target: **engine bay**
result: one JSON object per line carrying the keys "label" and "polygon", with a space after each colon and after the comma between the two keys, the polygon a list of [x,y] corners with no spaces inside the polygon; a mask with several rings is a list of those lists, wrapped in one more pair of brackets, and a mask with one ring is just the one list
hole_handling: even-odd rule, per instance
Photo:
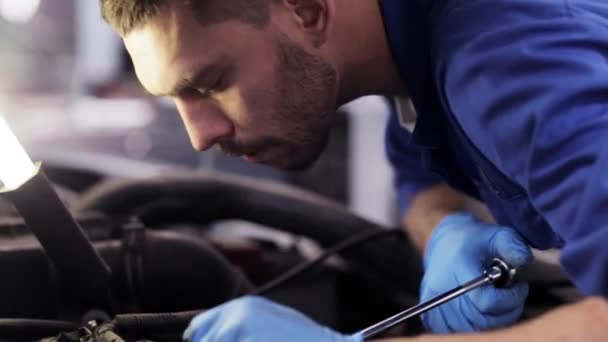
{"label": "engine bay", "polygon": [[[414,247],[399,229],[381,226],[353,215],[342,206],[320,196],[287,185],[240,176],[198,171],[190,173],[178,173],[140,179],[103,179],[81,191],[76,191],[64,181],[70,177],[57,177],[64,182],[57,189],[95,249],[111,270],[108,288],[96,290],[96,294],[87,293],[91,287],[58,274],[53,262],[8,201],[0,204],[0,289],[0,339],[11,341],[179,341],[184,329],[196,314],[232,299],[246,295],[261,295],[299,310],[321,323],[343,332],[353,332],[417,303],[418,285],[422,272],[420,259]],[[524,319],[533,317],[551,308],[575,300],[577,296],[558,270],[547,265],[536,265],[542,272],[531,270],[526,273],[532,288]],[[423,333],[422,325],[416,321],[392,329],[387,336],[408,336]],[[75,171],[50,168],[49,177]],[[53,233],[61,236],[63,227],[48,226]],[[72,256],[78,263],[79,255]]]}

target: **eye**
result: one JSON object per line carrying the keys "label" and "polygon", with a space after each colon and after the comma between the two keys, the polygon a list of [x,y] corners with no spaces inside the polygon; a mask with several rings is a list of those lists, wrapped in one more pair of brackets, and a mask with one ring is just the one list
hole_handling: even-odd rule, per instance
{"label": "eye", "polygon": [[179,92],[178,97],[189,100],[194,100],[200,97],[201,97],[201,90],[198,89],[193,87],[188,87],[183,89]]}
{"label": "eye", "polygon": [[196,91],[198,96],[204,97],[208,97],[214,94],[215,92],[215,90],[211,88],[196,88],[195,91]]}
{"label": "eye", "polygon": [[218,78],[211,86],[207,87],[197,87],[196,90],[199,94],[200,96],[207,97],[211,96],[220,92],[224,90],[225,89],[225,85],[224,78],[222,77],[218,77]]}

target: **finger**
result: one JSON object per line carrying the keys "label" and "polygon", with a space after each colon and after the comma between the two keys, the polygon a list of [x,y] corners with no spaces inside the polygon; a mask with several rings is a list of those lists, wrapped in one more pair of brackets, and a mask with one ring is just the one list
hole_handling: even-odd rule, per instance
{"label": "finger", "polygon": [[489,251],[491,256],[498,256],[510,265],[516,268],[520,268],[529,264],[533,259],[532,252],[521,236],[514,230],[509,228],[508,228],[504,228],[497,231],[491,238],[489,244],[490,248]]}
{"label": "finger", "polygon": [[224,320],[218,321],[214,324],[210,326],[208,330],[197,330],[194,342],[237,342],[245,340],[246,336],[243,332],[243,326],[241,325],[247,323],[233,320],[232,317],[224,317]]}
{"label": "finger", "polygon": [[420,317],[426,329],[436,334],[448,334],[458,332],[474,332],[476,328],[466,317],[463,312],[459,312],[460,302],[461,299],[457,299],[449,303],[447,303],[440,307],[431,310]]}
{"label": "finger", "polygon": [[479,289],[468,294],[468,298],[471,304],[475,306],[479,311],[485,314],[496,315],[506,314],[518,309],[523,306],[528,295],[529,289],[527,282],[518,282],[509,288],[503,289],[498,289],[490,285],[486,285]]}
{"label": "finger", "polygon": [[206,333],[210,328],[217,320],[220,312],[219,308],[214,309],[198,315],[192,320],[187,328],[184,332],[182,338],[185,341],[200,341],[199,332]]}
{"label": "finger", "polygon": [[436,308],[426,313],[421,315],[421,320],[426,330],[435,334],[447,334],[451,332],[447,324],[447,318],[443,314],[441,308]]}
{"label": "finger", "polygon": [[487,330],[505,327],[516,322],[523,312],[523,305],[520,306],[508,312],[499,314],[485,313],[478,310],[474,306],[468,299],[466,305],[470,306],[470,308],[467,312],[466,318],[474,327],[475,331],[485,331]]}
{"label": "finger", "polygon": [[503,314],[498,315],[495,319],[499,327],[506,327],[511,325],[517,322],[523,313],[524,307],[523,305],[522,305],[510,312]]}
{"label": "finger", "polygon": [[364,340],[365,340],[363,335],[361,332],[357,332],[357,333],[347,336],[348,341],[353,342],[364,342]]}

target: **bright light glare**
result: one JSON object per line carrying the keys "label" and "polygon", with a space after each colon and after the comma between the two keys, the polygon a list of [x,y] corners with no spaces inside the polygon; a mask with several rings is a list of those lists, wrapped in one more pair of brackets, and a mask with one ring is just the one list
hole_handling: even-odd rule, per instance
{"label": "bright light glare", "polygon": [[34,164],[17,139],[2,116],[0,116],[0,179],[7,191],[16,189],[28,180],[36,171]]}
{"label": "bright light glare", "polygon": [[32,19],[37,12],[40,4],[40,0],[0,0],[0,15],[5,19],[10,22],[19,24],[26,23]]}

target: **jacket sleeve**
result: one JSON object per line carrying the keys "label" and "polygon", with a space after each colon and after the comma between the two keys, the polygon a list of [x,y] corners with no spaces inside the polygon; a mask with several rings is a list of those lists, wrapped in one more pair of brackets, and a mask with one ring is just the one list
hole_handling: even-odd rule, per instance
{"label": "jacket sleeve", "polygon": [[429,172],[422,167],[420,150],[415,146],[410,143],[411,133],[400,125],[395,105],[391,103],[391,110],[385,136],[387,156],[394,170],[395,177],[394,182],[396,190],[399,210],[401,215],[405,214],[409,208],[410,203],[417,193],[426,189],[431,186],[442,182],[441,178]]}
{"label": "jacket sleeve", "polygon": [[458,4],[437,21],[436,32],[448,33],[434,42],[433,53],[439,62],[433,74],[444,105],[449,106],[458,123],[485,157],[490,160],[505,174],[521,186],[535,208],[564,241],[561,259],[563,266],[579,289],[589,295],[608,296],[608,2],[583,0],[575,2],[553,1],[498,0],[494,1],[451,1]]}

